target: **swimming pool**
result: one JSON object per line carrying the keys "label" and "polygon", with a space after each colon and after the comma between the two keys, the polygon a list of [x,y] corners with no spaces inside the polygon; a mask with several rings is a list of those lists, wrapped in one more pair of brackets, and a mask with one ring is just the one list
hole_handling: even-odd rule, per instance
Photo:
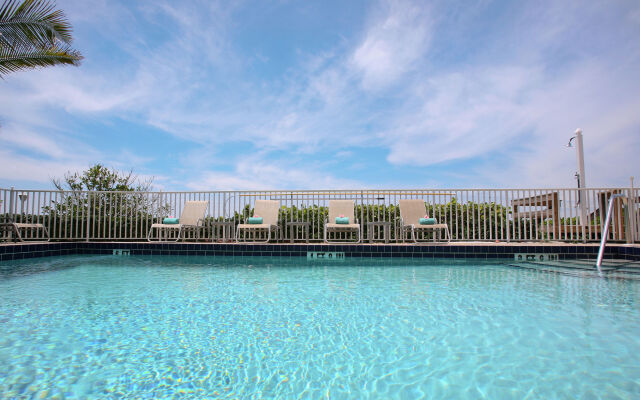
{"label": "swimming pool", "polygon": [[400,398],[598,398],[627,399],[640,397],[640,338],[640,282],[579,277],[517,269],[497,261],[364,259],[322,264],[294,258],[274,258],[69,256],[6,262],[0,265],[0,398],[215,398]]}

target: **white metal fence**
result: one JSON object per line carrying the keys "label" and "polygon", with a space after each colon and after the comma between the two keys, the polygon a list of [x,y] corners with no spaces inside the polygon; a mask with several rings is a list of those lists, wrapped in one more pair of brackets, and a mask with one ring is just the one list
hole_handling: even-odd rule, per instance
{"label": "white metal fence", "polygon": [[[256,199],[279,200],[281,204],[278,240],[304,239],[301,225],[308,223],[308,236],[311,241],[322,241],[328,201],[334,199],[351,199],[355,201],[357,222],[361,224],[364,239],[383,240],[386,221],[387,241],[402,242],[400,215],[398,199],[424,199],[426,207],[426,213],[449,226],[452,241],[599,241],[602,229],[601,222],[605,220],[609,197],[616,193],[625,194],[624,198],[614,204],[614,212],[608,240],[634,243],[640,238],[639,190],[630,188],[544,189],[346,190],[276,191],[139,192],[103,192],[40,190],[21,190],[13,189],[0,189],[0,223],[38,223],[46,226],[53,240],[145,240],[151,225],[168,216],[179,216],[187,200],[208,200],[207,217],[198,232],[192,232],[186,237],[206,241],[224,241],[232,238],[235,226],[248,218]],[[11,240],[9,230],[0,231],[0,240]],[[26,238],[37,238],[38,231],[25,232]]]}

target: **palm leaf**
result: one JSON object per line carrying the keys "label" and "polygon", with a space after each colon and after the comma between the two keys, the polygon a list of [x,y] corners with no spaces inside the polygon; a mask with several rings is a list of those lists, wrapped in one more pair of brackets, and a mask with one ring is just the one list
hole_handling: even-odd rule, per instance
{"label": "palm leaf", "polygon": [[66,19],[64,13],[60,10],[55,10],[54,5],[45,0],[25,0],[20,4],[15,0],[7,0],[0,9],[0,32],[5,38],[9,37],[18,42],[30,42],[41,47],[45,47],[57,41],[61,41],[68,44],[73,40],[71,35],[72,29],[70,24]]}
{"label": "palm leaf", "polygon": [[16,72],[24,69],[51,66],[62,64],[71,65],[78,65],[82,59],[80,53],[72,49],[67,45],[61,46],[55,45],[45,49],[36,49],[30,46],[24,46],[10,49],[6,48],[0,48],[0,76],[12,72]]}
{"label": "palm leaf", "polygon": [[78,51],[72,49],[68,46],[72,41],[72,29],[63,12],[54,8],[54,4],[47,0],[5,0],[0,7],[0,77],[4,74],[26,68],[63,64],[79,65],[83,57]]}

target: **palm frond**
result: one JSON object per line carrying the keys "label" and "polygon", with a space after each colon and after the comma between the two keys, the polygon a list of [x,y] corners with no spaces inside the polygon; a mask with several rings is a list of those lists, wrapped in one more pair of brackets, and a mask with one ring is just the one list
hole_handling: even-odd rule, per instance
{"label": "palm frond", "polygon": [[37,49],[30,46],[23,46],[11,49],[5,48],[0,48],[0,77],[5,74],[19,71],[25,69],[58,65],[78,65],[83,58],[80,53],[72,49],[67,45],[60,46],[55,45],[45,49]]}
{"label": "palm frond", "polygon": [[23,0],[20,5],[17,0],[6,0],[4,4],[0,7],[0,34],[6,38],[8,37],[16,43],[24,43],[29,42],[37,46],[45,48],[58,41],[70,44],[73,39],[71,34],[72,28],[62,11],[54,9],[54,4],[46,0]]}
{"label": "palm frond", "polygon": [[48,0],[5,0],[0,7],[0,78],[5,74],[23,69],[63,64],[78,65],[83,58],[81,54],[69,46],[72,41],[72,27],[61,10],[55,10],[55,4]]}

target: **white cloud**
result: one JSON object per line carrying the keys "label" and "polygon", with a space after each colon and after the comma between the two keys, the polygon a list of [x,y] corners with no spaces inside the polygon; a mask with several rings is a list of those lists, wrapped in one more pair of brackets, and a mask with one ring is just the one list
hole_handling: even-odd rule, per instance
{"label": "white cloud", "polygon": [[27,181],[32,182],[36,182],[43,185],[51,185],[51,178],[60,178],[70,171],[80,171],[85,169],[89,165],[82,160],[70,159],[60,159],[44,160],[40,158],[18,154],[0,147],[0,158],[2,161],[2,168],[0,168],[0,179],[10,182],[22,182]]}
{"label": "white cloud", "polygon": [[433,78],[425,86],[429,96],[419,101],[417,107],[399,116],[394,128],[379,137],[388,140],[390,151],[388,159],[392,164],[431,165],[443,162],[466,162],[475,157],[482,157],[492,153],[501,155],[499,163],[488,161],[483,164],[482,170],[470,170],[468,175],[475,176],[482,182],[498,183],[502,186],[571,186],[576,156],[564,147],[575,129],[580,126],[584,130],[588,181],[590,185],[614,185],[612,179],[617,176],[617,184],[623,184],[626,179],[640,164],[615,162],[614,160],[634,160],[633,153],[639,150],[638,130],[640,126],[640,100],[634,95],[640,88],[640,83],[619,81],[618,75],[629,76],[633,71],[618,70],[614,74],[610,65],[595,62],[591,64],[581,64],[559,76],[547,76],[541,73],[539,68],[507,67],[492,69],[473,69],[461,73]]}
{"label": "white cloud", "polygon": [[17,153],[38,153],[42,159],[47,159],[60,160],[64,159],[87,160],[93,158],[100,157],[100,153],[91,146],[63,132],[51,130],[46,133],[41,133],[14,123],[10,123],[0,129],[0,145],[3,149]]}
{"label": "white cloud", "polygon": [[416,87],[412,94],[417,104],[412,106],[408,105],[402,114],[398,115],[394,128],[380,135],[380,140],[386,140],[391,150],[388,159],[391,163],[398,164],[428,165],[451,160],[476,156],[500,147],[512,137],[519,134],[531,123],[532,115],[527,114],[518,102],[518,98],[535,84],[536,70],[524,68],[509,67],[493,70],[472,70],[435,77]]}
{"label": "white cloud", "polygon": [[[591,186],[627,185],[629,175],[637,175],[640,165],[633,154],[640,152],[640,101],[637,96],[640,86],[637,73],[640,61],[637,55],[637,42],[619,41],[617,45],[603,48],[583,35],[572,35],[582,26],[591,24],[596,38],[615,39],[616,32],[638,32],[632,28],[613,30],[607,24],[619,17],[606,1],[575,9],[575,4],[553,3],[552,11],[539,13],[547,4],[533,5],[520,10],[520,14],[511,18],[515,23],[502,36],[486,45],[503,50],[499,57],[479,57],[446,69],[434,69],[413,79],[402,94],[407,100],[392,116],[388,128],[380,130],[379,138],[389,146],[388,161],[393,164],[426,166],[445,163],[452,168],[466,168],[467,182],[496,187],[574,186],[575,154],[564,147],[575,129],[580,126],[584,131],[587,168],[587,183]],[[434,32],[434,41],[438,40],[438,32]]]}
{"label": "white cloud", "polygon": [[14,182],[25,181],[50,184],[53,177],[59,179],[69,172],[81,172],[97,162],[124,171],[141,168],[150,158],[141,157],[125,149],[121,153],[108,156],[81,140],[75,138],[65,132],[51,130],[45,135],[12,123],[2,127],[0,131],[0,179]]}
{"label": "white cloud", "polygon": [[65,149],[62,148],[55,139],[44,136],[22,128],[13,126],[10,124],[1,130],[0,131],[0,145],[5,148],[14,147],[33,152],[39,153],[48,157],[59,158],[65,156]]}
{"label": "white cloud", "polygon": [[325,172],[322,164],[312,162],[306,163],[296,163],[272,160],[266,160],[259,156],[249,156],[235,163],[234,170],[230,172],[210,171],[206,172],[187,183],[187,187],[194,190],[276,190],[299,189],[335,189],[364,187],[361,183],[353,180],[337,178]]}
{"label": "white cloud", "polygon": [[[106,44],[111,40],[130,56],[120,67],[111,68],[95,64],[90,53],[81,68],[54,68],[13,75],[7,91],[0,96],[0,109],[11,110],[14,98],[20,98],[20,109],[10,115],[13,125],[33,129],[56,126],[61,119],[60,109],[72,115],[99,120],[114,117],[122,118],[161,129],[179,138],[202,144],[205,158],[213,156],[218,146],[231,141],[251,143],[261,149],[311,152],[326,143],[340,139],[341,146],[359,139],[335,128],[336,123],[352,124],[348,112],[350,101],[356,97],[344,58],[330,51],[308,57],[307,64],[292,72],[296,79],[285,79],[281,86],[263,87],[243,80],[239,73],[243,63],[229,47],[226,32],[231,10],[215,3],[199,2],[177,5],[167,2],[156,3],[153,7],[140,6],[129,9],[121,7],[107,10],[103,1],[96,6],[104,12],[108,30],[112,36],[105,36]],[[145,23],[134,12],[139,12],[150,21],[167,20],[173,22],[160,29],[172,31],[167,40],[153,45],[143,40],[127,40],[127,32],[140,39],[127,25],[120,33],[113,24],[122,16],[123,21]],[[93,23],[102,17],[81,2],[68,7],[70,18],[78,18],[81,23]]]}
{"label": "white cloud", "polygon": [[355,50],[351,58],[352,66],[362,74],[362,85],[364,89],[369,90],[384,88],[398,80],[402,75],[416,66],[416,62],[425,54],[429,43],[430,35],[430,17],[423,4],[392,0],[383,3],[381,15],[376,15],[365,35],[365,39]]}

